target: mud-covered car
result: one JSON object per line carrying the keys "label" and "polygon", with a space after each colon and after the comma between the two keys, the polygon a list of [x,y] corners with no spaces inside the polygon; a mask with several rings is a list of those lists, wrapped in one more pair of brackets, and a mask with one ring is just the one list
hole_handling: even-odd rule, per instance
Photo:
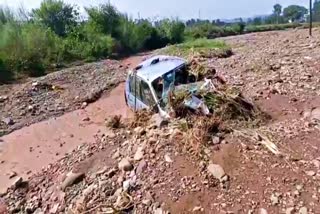
{"label": "mud-covered car", "polygon": [[[183,88],[188,90],[191,92],[200,88],[207,87],[215,87],[209,82],[204,81],[200,82],[195,82],[195,76],[189,73],[187,69],[187,61],[178,57],[158,55],[146,60],[140,64],[134,69],[129,72],[126,82],[125,93],[125,99],[128,106],[135,111],[148,108],[158,113],[163,117],[169,117],[168,104],[168,96],[170,92]],[[209,113],[203,102],[196,97],[192,96],[191,100],[186,100],[184,103],[192,109],[201,108],[204,113]]]}

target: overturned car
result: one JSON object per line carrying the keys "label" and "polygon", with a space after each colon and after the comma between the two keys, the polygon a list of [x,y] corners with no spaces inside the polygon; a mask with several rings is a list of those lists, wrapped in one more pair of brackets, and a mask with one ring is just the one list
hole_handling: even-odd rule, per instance
{"label": "overturned car", "polygon": [[128,106],[135,111],[148,108],[158,113],[163,117],[170,118],[170,108],[169,101],[171,93],[183,90],[188,92],[191,96],[184,100],[184,105],[191,109],[198,110],[205,114],[209,114],[209,110],[203,101],[196,96],[191,95],[200,90],[205,90],[207,91],[214,90],[214,86],[210,79],[204,79],[204,81],[196,82],[196,76],[188,72],[187,61],[178,57],[166,56],[158,55],[146,60],[140,64],[134,69],[129,72],[125,89],[125,99]]}

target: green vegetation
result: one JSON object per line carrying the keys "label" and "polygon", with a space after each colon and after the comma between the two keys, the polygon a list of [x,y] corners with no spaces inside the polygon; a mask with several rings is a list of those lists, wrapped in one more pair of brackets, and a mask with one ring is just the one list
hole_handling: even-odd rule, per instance
{"label": "green vegetation", "polygon": [[51,70],[76,60],[91,61],[109,57],[128,55],[136,52],[164,47],[168,44],[175,44],[184,41],[184,35],[185,25],[178,20],[164,20],[160,22],[155,26],[147,20],[133,20],[126,15],[120,12],[112,5],[106,4],[95,7],[85,8],[88,15],[88,20],[81,21],[79,13],[75,6],[67,4],[60,0],[45,0],[41,3],[40,8],[33,9],[30,13],[21,9],[17,12],[9,8],[0,8],[0,82],[6,82],[19,77],[28,76],[40,76]]}
{"label": "green vegetation", "polygon": [[[219,20],[198,20],[192,19],[184,23],[176,19],[166,19],[154,22],[143,19],[135,20],[120,12],[113,5],[105,4],[93,7],[85,8],[88,18],[83,20],[77,6],[64,3],[62,0],[43,0],[39,8],[35,8],[31,11],[26,11],[22,8],[17,11],[0,6],[0,82],[6,82],[23,76],[39,76],[76,60],[87,61],[92,61],[110,57],[116,57],[128,55],[136,52],[161,48],[171,44],[169,48],[163,49],[167,52],[184,55],[191,49],[197,51],[215,53],[219,52],[228,55],[232,52],[224,43],[210,39],[226,36],[237,35],[245,33],[275,30],[283,30],[288,28],[305,27],[301,22],[308,21],[305,17],[307,10],[300,6],[292,5],[282,10],[282,6],[278,4],[274,6],[273,14],[265,18],[257,17],[246,22],[241,19],[233,23],[225,23]],[[320,16],[320,2],[317,0],[314,4],[313,15],[317,20]]]}
{"label": "green vegetation", "polygon": [[194,52],[195,53],[199,53],[205,56],[218,57],[224,57],[228,56],[232,54],[231,49],[224,41],[210,39],[206,39],[202,38],[203,39],[198,39],[187,41],[181,44],[172,45],[163,49],[159,50],[159,52],[164,54],[182,56],[187,57],[190,53]]}

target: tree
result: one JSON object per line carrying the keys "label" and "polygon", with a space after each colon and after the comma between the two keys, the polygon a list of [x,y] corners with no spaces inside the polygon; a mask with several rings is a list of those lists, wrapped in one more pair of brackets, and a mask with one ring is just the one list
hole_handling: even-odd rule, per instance
{"label": "tree", "polygon": [[59,0],[45,0],[41,2],[40,8],[32,10],[32,14],[31,15],[33,20],[42,24],[52,29],[57,35],[62,36],[66,36],[69,31],[77,24],[76,20],[78,15],[79,15],[77,11],[72,5],[66,4],[63,1]]}
{"label": "tree", "polygon": [[278,4],[274,5],[273,15],[274,14],[277,18],[277,24],[279,24],[279,17],[281,16],[282,10],[282,6],[279,4]]}
{"label": "tree", "polygon": [[112,5],[107,3],[108,4],[103,4],[98,7],[96,7],[86,8],[86,12],[88,13],[89,17],[89,21],[88,21],[90,25],[99,32],[106,34],[110,34],[111,36],[115,38],[119,38],[120,36],[119,29],[121,22],[122,18],[122,14],[120,14],[116,8]]}
{"label": "tree", "polygon": [[313,9],[313,21],[315,21],[319,22],[320,20],[320,1],[318,0],[317,0],[314,2]]}
{"label": "tree", "polygon": [[286,8],[284,8],[283,13],[284,18],[286,18],[286,19],[294,22],[299,21],[301,21],[308,12],[308,8],[307,10],[305,7],[297,5],[291,5]]}
{"label": "tree", "polygon": [[257,17],[253,18],[253,19],[251,23],[254,25],[261,25],[263,22],[262,17]]}

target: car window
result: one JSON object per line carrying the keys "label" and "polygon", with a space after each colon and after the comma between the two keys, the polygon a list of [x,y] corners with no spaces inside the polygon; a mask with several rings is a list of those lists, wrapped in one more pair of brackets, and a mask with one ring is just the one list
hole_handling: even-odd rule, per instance
{"label": "car window", "polygon": [[129,85],[130,91],[130,93],[138,99],[141,100],[140,85],[140,79],[133,74],[129,77],[130,79]]}
{"label": "car window", "polygon": [[141,101],[147,105],[151,107],[155,105],[156,104],[149,86],[145,81],[141,80],[140,90],[141,94]]}

